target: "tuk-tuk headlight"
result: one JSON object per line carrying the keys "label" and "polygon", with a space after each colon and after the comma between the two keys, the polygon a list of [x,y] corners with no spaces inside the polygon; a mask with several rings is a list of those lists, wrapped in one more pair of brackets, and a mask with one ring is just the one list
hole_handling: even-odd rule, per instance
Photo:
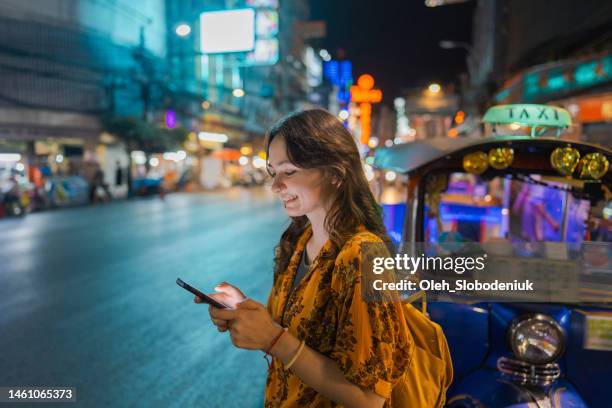
{"label": "tuk-tuk headlight", "polygon": [[549,316],[541,314],[536,314],[516,319],[510,327],[509,334],[510,345],[516,357],[531,364],[545,364],[553,362],[560,356],[563,351],[565,343],[565,339],[563,331],[557,322]]}

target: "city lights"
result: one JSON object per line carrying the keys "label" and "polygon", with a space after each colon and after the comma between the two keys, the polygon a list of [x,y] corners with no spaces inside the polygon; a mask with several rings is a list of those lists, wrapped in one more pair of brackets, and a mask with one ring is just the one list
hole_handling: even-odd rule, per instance
{"label": "city lights", "polygon": [[[398,406],[507,406],[531,400],[542,405],[612,407],[604,392],[612,374],[612,45],[612,0],[579,1],[405,0],[358,2],[292,0],[37,0],[0,0],[0,375],[0,401],[119,406],[306,406],[394,404]],[[192,381],[190,374],[205,363],[210,370]],[[254,300],[270,300],[266,308]]]}
{"label": "city lights", "polygon": [[224,53],[250,51],[254,49],[255,45],[255,11],[251,8],[246,9],[228,10],[209,12],[205,12],[200,15],[200,42],[202,53]]}
{"label": "city lights", "polygon": [[379,143],[379,139],[377,137],[371,136],[368,142],[368,146],[372,149],[376,148],[377,147]]}
{"label": "city lights", "polygon": [[176,152],[167,152],[163,154],[163,156],[164,160],[168,160],[177,162],[185,159],[186,157],[186,152],[181,150],[180,150]]}
{"label": "city lights", "polygon": [[428,86],[428,92],[431,94],[439,94],[441,90],[441,86],[440,85],[436,83],[433,83]]}
{"label": "city lights", "polygon": [[21,155],[16,153],[0,153],[0,162],[16,162],[21,160]]}
{"label": "city lights", "polygon": [[166,126],[168,129],[172,129],[176,127],[177,121],[176,115],[174,111],[170,110],[167,110],[165,116],[165,120]]}
{"label": "city lights", "polygon": [[446,5],[463,3],[467,1],[468,0],[425,0],[425,6],[428,7],[437,7]]}
{"label": "city lights", "polygon": [[365,164],[364,166],[364,170],[366,177],[366,178],[368,181],[372,181],[374,178],[375,174],[372,166],[368,164]]}
{"label": "city lights", "polygon": [[393,171],[387,171],[385,175],[385,179],[390,182],[394,181],[395,180],[397,176],[395,172]]}
{"label": "city lights", "polygon": [[266,166],[266,160],[258,156],[254,156],[252,160],[253,166],[258,169],[265,168]]}
{"label": "city lights", "polygon": [[465,114],[464,112],[460,110],[460,112],[459,110],[455,116],[455,123],[460,124],[462,124],[463,123],[465,118]]}
{"label": "city lights", "polygon": [[176,34],[181,37],[184,37],[190,34],[191,32],[191,28],[188,24],[182,23],[177,26],[175,30]]}
{"label": "city lights", "polygon": [[360,141],[362,145],[367,145],[370,139],[371,127],[371,108],[372,104],[381,102],[382,98],[382,91],[378,89],[373,89],[374,85],[374,78],[368,74],[363,74],[358,78],[357,85],[350,86],[351,101],[359,104],[361,127],[361,134]]}
{"label": "city lights", "polygon": [[224,134],[219,133],[205,132],[199,132],[198,136],[199,140],[204,141],[223,143],[226,143],[228,140],[228,136]]}
{"label": "city lights", "polygon": [[132,151],[131,153],[131,157],[135,164],[139,165],[143,165],[147,162],[146,155],[143,151]]}

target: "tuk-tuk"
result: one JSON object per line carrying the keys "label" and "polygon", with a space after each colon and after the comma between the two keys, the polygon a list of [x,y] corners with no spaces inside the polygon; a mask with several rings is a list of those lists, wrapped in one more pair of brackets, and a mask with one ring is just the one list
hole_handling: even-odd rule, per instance
{"label": "tuk-tuk", "polygon": [[400,250],[415,243],[499,243],[530,250],[526,253],[514,252],[505,257],[520,267],[523,258],[529,258],[538,244],[578,248],[563,258],[545,257],[537,262],[564,266],[589,251],[595,254],[596,268],[579,271],[577,299],[550,302],[478,300],[449,301],[430,297],[427,302],[427,314],[442,327],[450,347],[454,369],[454,381],[447,394],[447,406],[452,407],[600,407],[611,406],[608,393],[612,378],[612,211],[612,172],[608,171],[612,153],[609,148],[581,141],[577,135],[569,139],[564,134],[571,126],[571,115],[564,109],[546,105],[521,104],[493,106],[482,119],[491,135],[480,137],[431,138],[397,145],[376,152],[374,166],[379,174],[379,196],[388,233]]}

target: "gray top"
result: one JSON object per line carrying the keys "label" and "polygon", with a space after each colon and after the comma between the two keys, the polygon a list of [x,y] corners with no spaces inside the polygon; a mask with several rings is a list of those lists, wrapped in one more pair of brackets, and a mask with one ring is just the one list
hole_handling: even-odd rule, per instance
{"label": "gray top", "polygon": [[292,288],[291,292],[293,292],[307,273],[309,269],[309,264],[306,263],[306,249],[304,249],[301,256],[300,261],[298,265],[294,281],[293,282]]}

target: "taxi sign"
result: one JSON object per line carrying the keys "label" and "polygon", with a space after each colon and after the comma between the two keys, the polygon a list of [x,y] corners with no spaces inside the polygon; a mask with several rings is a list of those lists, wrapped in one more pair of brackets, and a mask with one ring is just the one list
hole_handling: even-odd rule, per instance
{"label": "taxi sign", "polygon": [[550,105],[528,104],[509,104],[507,105],[497,105],[488,109],[483,118],[483,121],[494,125],[505,124],[517,124],[525,126],[559,128],[568,128],[572,123],[570,113],[566,110],[562,108]]}

